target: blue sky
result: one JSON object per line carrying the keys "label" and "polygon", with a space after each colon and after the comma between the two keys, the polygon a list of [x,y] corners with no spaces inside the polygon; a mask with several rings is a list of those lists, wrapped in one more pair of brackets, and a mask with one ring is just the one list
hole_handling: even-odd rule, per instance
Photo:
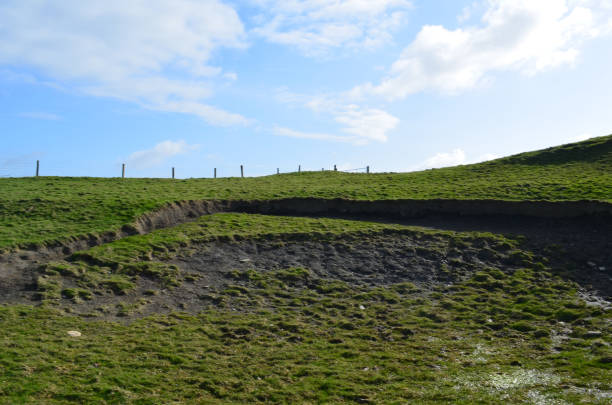
{"label": "blue sky", "polygon": [[40,160],[42,175],[118,176],[125,161],[129,177],[168,177],[174,165],[178,177],[210,177],[216,166],[220,176],[237,176],[242,163],[248,175],[264,175],[282,171],[330,169],[335,163],[341,170],[370,166],[373,171],[406,171],[468,163],[612,133],[612,74],[612,0],[437,0],[225,0],[4,0],[0,5],[0,176],[32,176],[36,160]]}

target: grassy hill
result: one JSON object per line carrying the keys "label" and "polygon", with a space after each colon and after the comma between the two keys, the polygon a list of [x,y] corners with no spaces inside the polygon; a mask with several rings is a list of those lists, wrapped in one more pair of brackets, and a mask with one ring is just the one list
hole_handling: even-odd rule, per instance
{"label": "grassy hill", "polygon": [[534,152],[525,153],[484,163],[410,173],[376,174],[350,174],[335,172],[306,172],[251,178],[190,179],[186,180],[154,179],[84,178],[49,177],[0,179],[0,249],[21,245],[36,244],[59,240],[72,236],[115,230],[143,214],[171,201],[201,199],[274,199],[292,197],[340,198],[366,200],[393,199],[489,199],[512,200],[591,200],[612,201],[612,135]]}
{"label": "grassy hill", "polygon": [[[465,232],[344,219],[291,217],[222,212],[147,234],[127,237],[48,261],[27,255],[0,265],[0,404],[118,403],[123,404],[196,403],[319,403],[342,404],[415,403],[423,404],[576,403],[608,404],[612,395],[612,316],[610,272],[612,268],[612,225],[591,219],[530,223],[518,233]],[[159,179],[31,178],[0,180],[0,249],[48,242],[74,236],[113,230],[170,201],[194,199],[273,199],[291,197],[349,198],[361,200],[427,198],[530,200],[612,200],[612,135],[480,164],[402,174],[298,173],[257,178],[170,180]]]}

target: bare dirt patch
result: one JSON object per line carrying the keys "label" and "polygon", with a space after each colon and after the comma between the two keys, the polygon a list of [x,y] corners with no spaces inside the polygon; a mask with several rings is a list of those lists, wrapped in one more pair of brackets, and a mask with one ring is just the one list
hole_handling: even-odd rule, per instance
{"label": "bare dirt patch", "polygon": [[[112,294],[95,296],[93,300],[77,302],[62,300],[64,305],[77,313],[100,317],[130,319],[177,310],[195,313],[220,304],[217,299],[221,292],[248,283],[235,277],[236,272],[244,272],[250,269],[265,273],[292,268],[305,268],[317,279],[330,281],[337,280],[357,288],[385,286],[408,282],[413,283],[425,296],[441,285],[448,286],[466,279],[483,270],[494,268],[510,274],[526,265],[523,257],[517,257],[513,248],[493,243],[485,238],[456,238],[451,234],[428,234],[412,235],[390,232],[366,237],[349,234],[332,240],[314,241],[305,236],[272,240],[254,239],[238,241],[212,242],[191,247],[170,262],[180,269],[181,282],[179,286],[160,289],[158,282],[142,277],[136,283],[138,287],[124,295],[116,296]],[[548,257],[535,255],[535,260],[550,261],[559,273],[565,275],[572,263],[553,256],[559,252],[546,250]],[[232,309],[238,311],[250,311],[254,309],[230,303]],[[593,283],[593,278],[581,272],[580,276]],[[602,300],[601,294],[590,293]]]}

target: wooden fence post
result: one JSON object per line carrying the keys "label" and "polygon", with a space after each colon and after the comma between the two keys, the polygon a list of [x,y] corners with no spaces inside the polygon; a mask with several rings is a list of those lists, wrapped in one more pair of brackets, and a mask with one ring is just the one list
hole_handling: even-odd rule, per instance
{"label": "wooden fence post", "polygon": [[36,163],[36,177],[40,176],[39,175],[39,166],[40,168],[39,160],[37,160]]}
{"label": "wooden fence post", "polygon": [[244,170],[243,165],[240,165],[241,175],[242,179],[244,176]]}
{"label": "wooden fence post", "polygon": [[126,164],[124,162],[122,165],[122,178],[125,178],[125,168]]}

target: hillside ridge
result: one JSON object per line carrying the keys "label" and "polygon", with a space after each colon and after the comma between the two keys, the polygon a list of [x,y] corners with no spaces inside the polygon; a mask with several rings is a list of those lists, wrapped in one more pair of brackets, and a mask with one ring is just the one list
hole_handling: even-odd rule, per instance
{"label": "hillside ridge", "polygon": [[180,201],[230,200],[235,201],[265,201],[295,198],[338,199],[365,201],[404,200],[493,200],[516,201],[593,201],[612,202],[612,135],[586,141],[513,156],[479,164],[408,173],[350,174],[332,171],[295,173],[249,178],[188,179],[184,180],[165,179],[40,177],[0,179],[0,250],[16,246],[45,244],[86,235],[99,235],[109,232],[115,232],[146,214],[157,211],[166,205]]}

